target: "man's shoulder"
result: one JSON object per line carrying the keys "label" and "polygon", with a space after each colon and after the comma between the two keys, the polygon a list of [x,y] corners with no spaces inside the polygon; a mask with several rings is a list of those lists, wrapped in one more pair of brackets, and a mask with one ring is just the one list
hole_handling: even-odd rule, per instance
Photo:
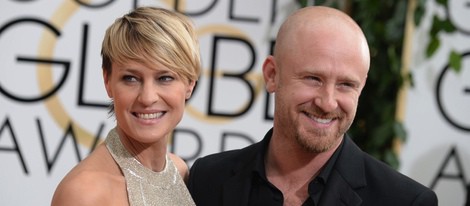
{"label": "man's shoulder", "polygon": [[376,205],[409,205],[410,202],[423,203],[419,205],[437,205],[437,196],[432,190],[422,184],[400,172],[392,167],[367,153],[362,151],[357,147],[350,144],[336,164],[336,168],[341,175],[356,191],[365,203],[372,203]]}
{"label": "man's shoulder", "polygon": [[391,203],[400,204],[407,201],[412,202],[416,202],[423,203],[419,205],[437,205],[437,196],[432,190],[419,182],[393,168],[381,161],[374,158],[374,157],[367,155],[365,167],[366,169],[367,186],[368,190],[374,190],[373,195],[378,191],[383,191],[387,193],[386,198]]}
{"label": "man's shoulder", "polygon": [[[389,191],[394,189],[399,190],[408,190],[421,191],[430,190],[430,189],[413,179],[407,176],[389,165],[367,153],[361,150],[353,144],[346,149],[346,153],[341,156],[346,159],[340,160],[342,165],[340,170],[347,173],[351,173],[352,172],[357,174],[349,176],[349,179],[353,179],[357,180],[357,178],[351,178],[354,177],[358,177],[359,173],[363,174],[367,185],[374,187],[386,187]],[[360,170],[359,168],[363,168],[362,173]]]}
{"label": "man's shoulder", "polygon": [[388,193],[388,196],[393,196],[412,199],[416,198],[420,196],[428,196],[428,199],[432,199],[436,198],[434,192],[430,189],[424,185],[385,163],[366,153],[364,153],[365,165],[364,165],[368,188],[378,191],[381,188]]}
{"label": "man's shoulder", "polygon": [[206,167],[217,167],[221,165],[232,165],[240,163],[240,161],[244,161],[245,160],[254,158],[254,156],[258,153],[259,149],[259,143],[256,143],[249,146],[239,149],[230,150],[212,154],[197,159],[195,163],[204,165]]}

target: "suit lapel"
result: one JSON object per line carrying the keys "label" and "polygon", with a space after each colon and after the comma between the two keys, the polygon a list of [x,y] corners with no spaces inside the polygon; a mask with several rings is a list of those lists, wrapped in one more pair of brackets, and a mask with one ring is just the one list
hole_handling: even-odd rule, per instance
{"label": "suit lapel", "polygon": [[327,186],[323,192],[319,205],[338,205],[357,206],[361,204],[363,200],[359,196],[349,184],[334,170],[330,176]]}
{"label": "suit lapel", "polygon": [[233,206],[248,205],[249,192],[250,192],[249,188],[250,188],[251,177],[247,177],[245,173],[240,173],[233,177],[224,184],[222,193],[223,205],[226,206]]}
{"label": "suit lapel", "polygon": [[252,145],[245,154],[247,154],[241,158],[238,164],[234,167],[232,171],[233,176],[225,182],[223,186],[222,197],[222,201],[224,206],[235,206],[248,205],[248,203],[250,192],[252,177],[253,170],[255,163],[256,156],[259,152],[260,147],[262,147],[262,144],[265,144],[266,138],[262,141]]}
{"label": "suit lapel", "polygon": [[336,162],[333,170],[328,179],[327,185],[324,191],[319,205],[342,205],[353,206],[360,205],[362,201],[361,197],[356,192],[356,190],[366,186],[366,183],[364,167],[364,161],[362,152],[346,134],[342,150]]}

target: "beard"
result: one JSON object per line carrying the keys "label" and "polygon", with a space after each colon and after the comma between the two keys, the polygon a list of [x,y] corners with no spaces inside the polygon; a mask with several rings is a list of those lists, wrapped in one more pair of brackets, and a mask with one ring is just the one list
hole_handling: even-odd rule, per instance
{"label": "beard", "polygon": [[309,135],[308,136],[304,135],[299,134],[301,133],[296,133],[295,138],[298,144],[306,151],[310,153],[321,153],[325,152],[329,150],[334,146],[335,146],[338,141],[338,140],[344,135],[339,132],[332,134],[328,134],[328,132],[324,131],[318,131],[318,130],[313,133],[309,133]]}
{"label": "beard", "polygon": [[311,153],[322,153],[327,151],[338,144],[340,140],[344,135],[349,128],[352,123],[343,112],[336,112],[333,114],[327,114],[317,109],[311,113],[319,117],[336,118],[339,124],[335,131],[332,130],[336,128],[320,129],[312,129],[302,132],[298,130],[295,133],[295,138],[297,142],[306,152]]}

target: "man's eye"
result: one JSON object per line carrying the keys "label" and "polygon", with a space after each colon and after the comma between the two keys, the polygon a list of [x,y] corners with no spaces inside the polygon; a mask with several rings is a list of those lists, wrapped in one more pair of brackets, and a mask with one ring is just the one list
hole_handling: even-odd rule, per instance
{"label": "man's eye", "polygon": [[346,82],[344,83],[338,84],[342,87],[347,88],[356,88],[356,85],[352,83]]}
{"label": "man's eye", "polygon": [[353,85],[349,83],[342,83],[339,85],[347,87],[351,87]]}
{"label": "man's eye", "polygon": [[320,85],[321,83],[321,79],[319,77],[315,76],[308,76],[304,79],[308,80],[308,83],[311,84],[316,85]]}
{"label": "man's eye", "polygon": [[317,76],[308,76],[307,79],[308,79],[315,82],[321,82],[321,79]]}

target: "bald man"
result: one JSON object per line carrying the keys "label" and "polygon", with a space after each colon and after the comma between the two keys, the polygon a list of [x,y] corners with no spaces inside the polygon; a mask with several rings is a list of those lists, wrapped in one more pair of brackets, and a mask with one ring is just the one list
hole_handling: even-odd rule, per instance
{"label": "bald man", "polygon": [[275,103],[273,128],[267,133],[262,141],[242,149],[215,154],[198,159],[191,168],[188,187],[197,205],[206,206],[245,205],[293,206],[308,205],[324,205],[328,206],[345,205],[397,206],[416,205],[437,206],[437,197],[433,191],[405,176],[360,150],[346,133],[354,119],[360,94],[365,85],[370,62],[369,50],[365,36],[359,26],[347,15],[336,9],[316,6],[300,9],[288,17],[279,30],[273,56],[268,56],[263,65],[263,73],[267,91],[275,95]]}

